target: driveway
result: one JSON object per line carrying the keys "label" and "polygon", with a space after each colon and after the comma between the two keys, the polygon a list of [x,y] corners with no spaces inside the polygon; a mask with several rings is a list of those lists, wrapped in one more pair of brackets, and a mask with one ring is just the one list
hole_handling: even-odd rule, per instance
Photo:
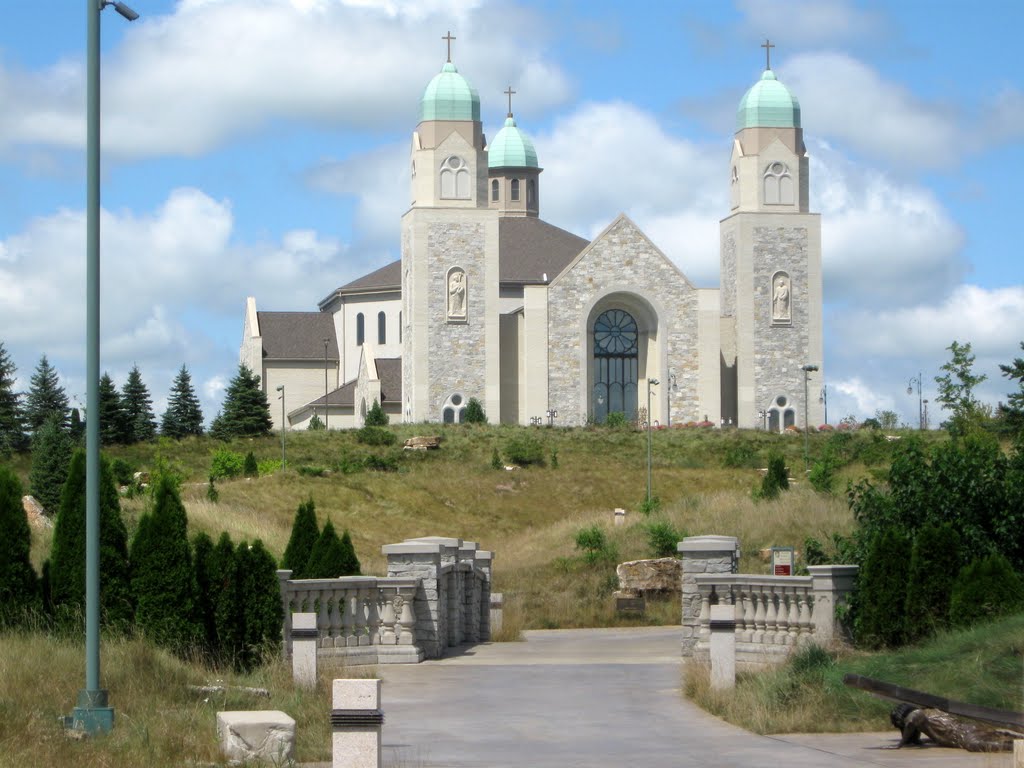
{"label": "driveway", "polygon": [[1011,768],[1011,755],[978,755],[940,748],[885,750],[896,741],[896,731],[874,734],[758,736],[721,721],[684,700],[680,693],[679,628],[529,631],[525,642],[470,645],[454,656],[417,665],[381,666],[384,764],[392,768],[541,768],[642,766],[646,768],[704,766],[719,768],[775,765],[797,768],[864,766],[911,766],[915,768]]}

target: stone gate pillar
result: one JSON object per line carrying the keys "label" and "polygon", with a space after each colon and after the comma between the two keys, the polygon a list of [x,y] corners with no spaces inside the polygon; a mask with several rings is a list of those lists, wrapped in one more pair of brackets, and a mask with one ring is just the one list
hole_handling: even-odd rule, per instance
{"label": "stone gate pillar", "polygon": [[694,648],[699,638],[700,626],[701,596],[698,590],[695,578],[696,574],[730,574],[738,572],[739,556],[739,540],[734,536],[706,535],[686,538],[677,544],[677,551],[682,555],[682,596],[681,600],[683,636],[681,652],[684,657],[692,656]]}

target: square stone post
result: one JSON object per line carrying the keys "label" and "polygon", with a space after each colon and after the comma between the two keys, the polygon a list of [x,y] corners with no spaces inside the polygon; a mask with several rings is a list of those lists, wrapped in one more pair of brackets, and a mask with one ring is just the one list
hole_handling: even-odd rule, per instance
{"label": "square stone post", "polygon": [[435,543],[411,541],[398,544],[383,545],[382,552],[387,558],[388,576],[419,579],[419,584],[413,606],[417,643],[423,651],[426,658],[441,658],[447,643],[447,593],[445,580],[441,578],[441,546]]}
{"label": "square stone post", "polygon": [[736,671],[736,622],[734,605],[713,605],[710,610],[710,641],[711,687],[718,690],[735,688]]}
{"label": "square stone post", "polygon": [[695,578],[696,574],[729,574],[738,572],[739,552],[739,542],[737,537],[713,535],[686,538],[677,544],[677,550],[682,555],[682,585],[681,589],[682,627],[683,638],[681,652],[684,657],[692,656],[700,634],[701,597]]}
{"label": "square stone post", "polygon": [[483,642],[490,641],[493,627],[491,621],[491,607],[493,556],[491,551],[479,551],[474,552],[474,568],[480,575],[479,630],[479,639]]}
{"label": "square stone post", "polygon": [[285,569],[276,571],[279,582],[279,591],[282,603],[283,613],[282,644],[282,652],[286,659],[291,653],[291,595],[289,587],[289,583],[293,571]]}
{"label": "square stone post", "polygon": [[293,677],[295,684],[300,687],[309,688],[315,688],[317,683],[317,650],[319,634],[317,627],[317,613],[296,613],[291,616],[291,634]]}
{"label": "square stone post", "polygon": [[842,640],[842,629],[835,617],[837,607],[846,604],[847,598],[854,586],[858,570],[856,565],[819,565],[807,567],[812,579],[813,608],[812,619],[814,640],[825,647]]}
{"label": "square stone post", "polygon": [[381,733],[384,717],[380,707],[381,680],[377,679],[335,679],[333,683],[331,716],[333,768],[382,768]]}

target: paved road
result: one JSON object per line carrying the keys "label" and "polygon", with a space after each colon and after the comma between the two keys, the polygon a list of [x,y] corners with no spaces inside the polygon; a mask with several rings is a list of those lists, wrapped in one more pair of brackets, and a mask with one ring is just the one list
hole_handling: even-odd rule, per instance
{"label": "paved road", "polygon": [[920,768],[1010,768],[1010,755],[978,755],[938,748],[892,751],[883,747],[895,743],[895,733],[766,737],[753,735],[709,715],[680,696],[679,631],[675,628],[636,629],[527,631],[525,643],[484,644],[467,648],[458,656],[416,665],[381,666],[382,690],[384,764],[390,768],[543,768],[635,766],[658,768],[784,766],[791,768],[882,766]]}

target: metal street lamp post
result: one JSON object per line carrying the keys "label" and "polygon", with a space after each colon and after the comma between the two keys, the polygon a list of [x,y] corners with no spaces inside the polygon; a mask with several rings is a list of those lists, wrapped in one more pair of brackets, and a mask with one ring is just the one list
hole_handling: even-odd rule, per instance
{"label": "metal street lamp post", "polygon": [[114,712],[108,703],[108,692],[100,687],[100,575],[99,571],[100,539],[99,501],[100,495],[100,420],[99,416],[100,338],[100,12],[109,4],[128,21],[137,20],[138,14],[123,3],[109,0],[86,0],[87,26],[87,158],[86,282],[87,388],[86,457],[86,514],[85,625],[86,685],[80,692],[72,715],[64,720],[67,726],[93,734],[109,732],[113,728]]}
{"label": "metal street lamp post", "polygon": [[650,377],[647,382],[647,461],[647,494],[646,496],[648,508],[650,507],[652,496],[652,438],[651,425],[652,421],[651,416],[651,388],[659,384],[658,380]]}
{"label": "metal street lamp post", "polygon": [[810,426],[809,421],[809,397],[808,393],[809,389],[809,373],[819,371],[818,365],[806,364],[800,367],[804,374],[805,395],[804,402],[805,415],[804,424],[805,449],[804,453],[805,463],[805,473],[809,468],[809,430]]}
{"label": "metal street lamp post", "polygon": [[286,437],[285,402],[285,387],[283,384],[276,387],[276,391],[280,393],[281,407],[281,432],[282,454],[282,470],[286,469]]}
{"label": "metal street lamp post", "polygon": [[557,416],[557,410],[553,409],[549,409],[545,412],[548,419],[548,426],[553,427],[554,420]]}
{"label": "metal street lamp post", "polygon": [[908,395],[912,395],[916,384],[916,387],[919,404],[919,430],[924,430],[924,422],[922,394],[922,374],[919,372],[918,376],[910,378],[908,382],[907,393]]}

